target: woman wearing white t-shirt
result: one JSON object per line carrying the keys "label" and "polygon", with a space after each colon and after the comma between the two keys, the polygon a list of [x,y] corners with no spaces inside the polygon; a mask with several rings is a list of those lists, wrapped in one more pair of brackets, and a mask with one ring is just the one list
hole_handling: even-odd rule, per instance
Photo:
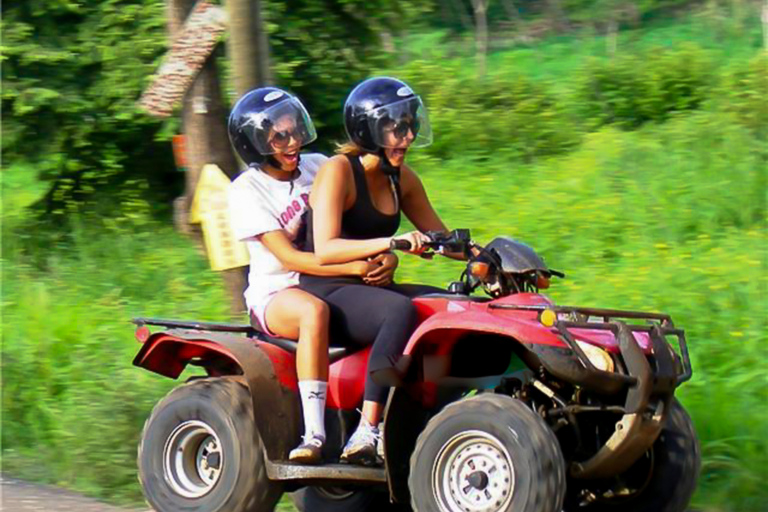
{"label": "woman wearing white t-shirt", "polygon": [[321,265],[313,253],[300,251],[294,244],[304,223],[303,216],[308,207],[310,190],[317,170],[327,158],[319,154],[299,155],[300,147],[315,140],[316,134],[310,117],[298,98],[277,88],[267,87],[247,92],[234,106],[229,119],[229,134],[233,147],[248,168],[234,180],[230,194],[230,211],[235,237],[246,242],[250,255],[249,286],[244,295],[251,315],[266,334],[299,340],[297,355],[297,371],[305,425],[304,441],[290,453],[289,460],[305,463],[319,463],[325,437],[324,418],[328,373],[328,340],[329,310],[325,302],[297,288],[299,273],[329,276],[358,276],[375,285],[387,284],[391,281],[397,261],[393,256],[383,256],[373,261],[357,261],[335,265]]}

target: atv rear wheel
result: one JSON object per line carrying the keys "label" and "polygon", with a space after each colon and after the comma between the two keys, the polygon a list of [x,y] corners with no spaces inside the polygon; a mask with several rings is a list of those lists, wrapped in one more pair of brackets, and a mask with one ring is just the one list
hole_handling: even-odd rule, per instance
{"label": "atv rear wheel", "polygon": [[235,377],[196,380],[175,389],[156,405],[145,425],[138,453],[139,477],[146,499],[156,512],[177,512],[182,510],[200,512],[254,512],[272,509],[282,494],[282,485],[267,479],[261,439],[255,425],[251,395],[243,380]]}
{"label": "atv rear wheel", "polygon": [[582,503],[585,492],[578,488],[586,482],[574,482],[571,488],[583,497],[570,496],[565,511],[604,512],[685,512],[696,486],[701,464],[700,448],[692,422],[688,414],[675,398],[670,402],[670,410],[663,428],[658,438],[651,448],[634,466],[618,477],[616,481],[633,482],[624,489],[613,490],[610,482],[598,482],[591,494],[592,503],[588,504]]}
{"label": "atv rear wheel", "polygon": [[433,418],[419,437],[411,459],[409,482],[413,509],[421,512],[560,512],[565,494],[565,476],[564,461],[557,439],[542,419],[520,401],[501,395],[485,394],[451,404]]}

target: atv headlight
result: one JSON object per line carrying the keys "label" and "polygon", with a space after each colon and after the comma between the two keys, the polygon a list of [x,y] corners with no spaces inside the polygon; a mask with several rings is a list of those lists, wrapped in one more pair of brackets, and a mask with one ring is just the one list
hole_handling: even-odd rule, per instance
{"label": "atv headlight", "polygon": [[609,372],[614,372],[614,363],[609,353],[604,350],[589,343],[579,340],[575,341],[587,357],[591,364],[599,370]]}

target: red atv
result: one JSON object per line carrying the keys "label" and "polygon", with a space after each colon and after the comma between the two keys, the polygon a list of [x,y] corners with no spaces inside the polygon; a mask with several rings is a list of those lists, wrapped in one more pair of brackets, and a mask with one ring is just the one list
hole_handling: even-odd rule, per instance
{"label": "red atv", "polygon": [[[381,377],[392,384],[383,423],[382,467],[361,467],[334,463],[359,418],[356,408],[362,401],[368,349],[331,348],[326,425],[328,436],[324,466],[302,466],[287,462],[288,451],[299,442],[302,420],[295,367],[296,341],[268,337],[248,326],[136,318],[136,336],[143,344],[133,364],[175,379],[188,364],[201,367],[208,376],[192,378],[158,403],[145,426],[139,450],[139,475],[147,501],[158,512],[196,511],[249,512],[272,510],[284,491],[292,491],[295,504],[301,511],[414,509],[419,512],[558,512],[565,511],[684,512],[695,487],[700,465],[700,451],[691,420],[674,396],[675,389],[692,376],[684,332],[674,326],[669,315],[556,305],[538,290],[549,287],[550,278],[564,276],[546,266],[530,247],[502,236],[483,248],[470,240],[468,230],[457,230],[447,235],[432,235],[431,247],[471,254],[461,280],[451,284],[447,292],[415,298],[420,322],[396,368]],[[480,287],[491,297],[470,294]],[[163,328],[150,334],[149,325]]]}

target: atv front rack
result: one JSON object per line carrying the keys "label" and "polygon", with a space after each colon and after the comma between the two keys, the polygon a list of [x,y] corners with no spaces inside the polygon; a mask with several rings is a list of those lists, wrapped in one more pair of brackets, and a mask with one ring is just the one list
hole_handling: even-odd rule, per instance
{"label": "atv front rack", "polygon": [[[658,313],[568,306],[490,304],[488,308],[497,309],[539,311],[550,310],[557,314],[558,320],[553,324],[563,339],[577,356],[581,364],[590,371],[599,374],[607,374],[594,366],[568,330],[570,328],[578,328],[611,331],[617,340],[621,341],[620,326],[624,325],[631,332],[643,332],[648,333],[652,343],[654,354],[660,354],[667,345],[666,336],[673,336],[677,338],[682,368],[680,372],[675,371],[676,375],[674,385],[677,386],[689,380],[693,373],[684,330],[675,328],[670,315]],[[622,322],[627,319],[648,321],[646,325]],[[629,384],[636,384],[636,378],[629,376],[622,376]],[[601,323],[589,320],[596,317],[602,319]],[[572,319],[565,320],[559,319],[563,316],[568,316]],[[617,374],[611,374],[613,378],[617,378]],[[630,344],[636,346],[636,342]]]}
{"label": "atv front rack", "polygon": [[[538,311],[541,324],[555,328],[573,353],[570,357],[553,357],[543,363],[556,375],[571,383],[610,394],[622,389],[626,390],[623,407],[617,407],[622,416],[610,438],[593,456],[583,461],[572,461],[569,470],[571,476],[581,479],[604,479],[624,472],[654,443],[661,431],[676,387],[691,378],[692,372],[684,331],[675,327],[669,315],[643,312],[562,306],[490,304],[490,308],[498,309]],[[612,332],[617,342],[626,373],[600,370],[592,364],[569,329],[605,330]],[[652,358],[646,354],[635,336],[636,331],[647,333],[651,344]],[[665,338],[674,335],[678,340],[680,357]],[[555,319],[542,317],[545,310],[555,313]],[[647,324],[627,323],[631,320],[647,320]],[[595,317],[601,321],[589,321]]]}

